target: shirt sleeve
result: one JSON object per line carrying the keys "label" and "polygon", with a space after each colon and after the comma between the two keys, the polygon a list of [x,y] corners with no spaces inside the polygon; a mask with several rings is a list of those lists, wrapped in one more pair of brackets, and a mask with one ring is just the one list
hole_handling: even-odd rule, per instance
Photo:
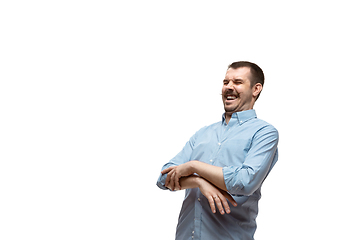
{"label": "shirt sleeve", "polygon": [[[172,159],[162,167],[161,171],[162,171],[172,166],[177,166],[189,161],[191,156],[196,139],[197,134],[196,132],[185,145],[183,149]],[[167,190],[167,188],[165,186],[165,182],[167,175],[168,174],[160,174],[160,175],[157,181],[157,186],[161,189]]]}
{"label": "shirt sleeve", "polygon": [[276,162],[277,160],[278,131],[272,126],[268,125],[257,131],[254,136],[248,153],[242,165],[238,166],[231,166],[223,167],[223,174],[226,187],[231,194],[238,195],[244,195],[249,196],[253,194],[260,186]]}

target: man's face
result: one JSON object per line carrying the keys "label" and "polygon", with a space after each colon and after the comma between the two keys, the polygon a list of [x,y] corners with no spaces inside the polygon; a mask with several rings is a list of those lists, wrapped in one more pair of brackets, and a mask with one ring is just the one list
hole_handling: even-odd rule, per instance
{"label": "man's face", "polygon": [[250,76],[251,76],[250,68],[246,67],[243,67],[235,69],[229,68],[226,73],[224,81],[223,80],[222,96],[225,112],[230,113],[242,111],[252,109],[254,104],[253,95],[253,90],[251,86]]}

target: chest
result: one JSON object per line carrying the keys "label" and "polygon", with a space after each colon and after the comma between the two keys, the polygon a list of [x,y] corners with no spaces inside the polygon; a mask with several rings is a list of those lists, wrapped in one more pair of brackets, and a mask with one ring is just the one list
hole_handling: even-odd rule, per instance
{"label": "chest", "polygon": [[232,128],[220,127],[206,131],[199,136],[198,137],[193,147],[193,151],[192,153],[191,160],[196,160],[204,162],[213,165],[223,167],[225,166],[242,164],[244,162],[248,152],[251,146],[253,135],[252,131],[248,131],[248,129],[239,126]]}

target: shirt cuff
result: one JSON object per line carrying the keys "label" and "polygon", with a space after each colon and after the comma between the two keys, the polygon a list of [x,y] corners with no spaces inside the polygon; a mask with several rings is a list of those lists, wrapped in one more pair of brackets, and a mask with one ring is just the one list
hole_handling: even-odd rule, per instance
{"label": "shirt cuff", "polygon": [[167,174],[160,174],[160,175],[157,182],[157,186],[162,189],[164,190],[168,190],[167,189],[164,185],[165,185],[165,181],[167,176]]}
{"label": "shirt cuff", "polygon": [[236,179],[238,178],[236,177],[239,170],[239,167],[231,166],[227,166],[229,167],[223,167],[223,174],[225,185],[227,189],[231,194],[236,194],[234,195],[240,194],[240,192],[243,187],[243,186],[240,180]]}

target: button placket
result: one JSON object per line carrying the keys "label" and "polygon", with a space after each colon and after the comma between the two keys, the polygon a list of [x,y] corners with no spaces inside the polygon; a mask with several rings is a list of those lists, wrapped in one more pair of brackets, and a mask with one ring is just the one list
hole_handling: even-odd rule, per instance
{"label": "button placket", "polygon": [[201,202],[202,194],[199,190],[197,193],[197,197],[195,200],[195,210],[194,227],[191,233],[192,239],[198,239],[199,237],[199,233],[201,224],[202,206]]}

